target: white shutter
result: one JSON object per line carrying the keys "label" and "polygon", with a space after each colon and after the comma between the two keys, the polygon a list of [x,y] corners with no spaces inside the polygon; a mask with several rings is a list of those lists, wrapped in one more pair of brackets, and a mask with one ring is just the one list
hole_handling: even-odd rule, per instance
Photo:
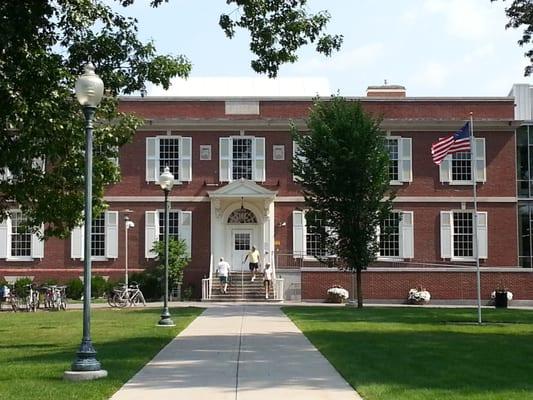
{"label": "white shutter", "polygon": [[159,174],[159,141],[157,137],[146,137],[146,182],[157,182]]}
{"label": "white shutter", "polygon": [[405,259],[410,259],[414,258],[414,230],[413,211],[401,211],[400,232],[400,241],[401,257]]}
{"label": "white shutter", "polygon": [[258,137],[253,139],[253,180],[257,182],[265,182],[265,138]]}
{"label": "white shutter", "polygon": [[375,228],[375,234],[374,243],[377,243],[377,253],[376,257],[380,257],[381,256],[380,251],[380,238],[381,228],[379,223]]}
{"label": "white shutter", "polygon": [[486,168],[485,145],[485,138],[474,138],[474,143],[475,141],[474,148],[475,165],[476,171],[475,169],[476,182],[486,182]]}
{"label": "white shutter", "polygon": [[74,228],[71,233],[71,259],[83,259],[83,255],[84,247],[83,249],[84,235],[84,226],[80,226]]}
{"label": "white shutter", "polygon": [[231,171],[231,165],[232,143],[232,138],[227,138],[221,137],[219,140],[219,182],[227,182],[231,181],[232,176]]}
{"label": "white shutter", "polygon": [[9,248],[10,248],[9,243],[9,239],[10,235],[8,223],[10,218],[6,218],[4,221],[0,222],[0,258],[7,258],[10,253]]}
{"label": "white shutter", "polygon": [[118,211],[106,211],[105,214],[105,254],[106,258],[112,258],[114,259],[118,258]]}
{"label": "white shutter", "polygon": [[191,256],[192,244],[191,238],[192,234],[192,211],[179,211],[179,228],[178,230],[180,239],[184,240],[187,246],[187,254],[189,257]]}
{"label": "white shutter", "polygon": [[[31,257],[33,258],[37,258],[41,259],[44,258],[44,240],[41,240],[38,236],[38,235],[34,233],[31,237]],[[39,229],[39,234],[42,235],[44,230],[44,226],[42,224]]]}
{"label": "white shutter", "polygon": [[488,259],[488,238],[487,231],[488,233],[487,218],[487,212],[477,212],[477,233],[478,247],[479,245],[478,252],[478,257],[481,259]]}
{"label": "white shutter", "polygon": [[303,257],[306,253],[306,248],[305,225],[305,217],[303,211],[293,210],[293,255],[296,259],[296,257]]}
{"label": "white shutter", "polygon": [[191,157],[192,151],[192,137],[180,137],[179,150],[179,181],[192,181],[192,161]]}
{"label": "white shutter", "polygon": [[159,237],[159,219],[157,211],[146,211],[145,214],[145,258],[155,258],[157,254],[150,250],[153,248],[154,242],[158,241]]}
{"label": "white shutter", "polygon": [[4,167],[2,168],[0,168],[0,181],[8,181],[12,179],[12,175],[9,169],[10,168]]}
{"label": "white shutter", "polygon": [[412,182],[412,138],[398,138],[399,150],[399,180],[402,182]]}
{"label": "white shutter", "polygon": [[441,250],[441,259],[452,259],[452,236],[453,212],[449,211],[440,211],[440,228]]}
{"label": "white shutter", "polygon": [[451,182],[451,155],[447,155],[442,161],[439,167],[439,172],[440,182],[443,183],[447,182]]}

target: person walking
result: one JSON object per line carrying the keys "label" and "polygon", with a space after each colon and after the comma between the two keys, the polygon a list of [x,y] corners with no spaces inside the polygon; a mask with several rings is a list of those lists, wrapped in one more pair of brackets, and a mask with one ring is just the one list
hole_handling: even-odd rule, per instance
{"label": "person walking", "polygon": [[256,276],[256,271],[258,270],[260,261],[260,254],[258,250],[257,250],[255,246],[252,246],[250,251],[246,256],[244,260],[245,263],[248,259],[249,261],[249,268],[252,273],[252,277],[251,279],[252,283],[255,280]]}
{"label": "person walking", "polygon": [[227,293],[228,279],[230,271],[231,268],[229,263],[225,261],[223,257],[220,257],[220,260],[217,266],[216,272],[219,277],[220,282],[221,292],[225,294]]}
{"label": "person walking", "polygon": [[265,290],[265,299],[269,299],[269,292],[272,286],[273,272],[270,263],[266,263],[265,265],[263,281],[264,286]]}

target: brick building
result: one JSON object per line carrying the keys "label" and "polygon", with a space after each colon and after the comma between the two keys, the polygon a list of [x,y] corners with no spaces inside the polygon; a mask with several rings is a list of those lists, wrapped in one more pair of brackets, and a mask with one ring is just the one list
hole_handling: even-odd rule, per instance
{"label": "brick building", "polygon": [[[131,98],[121,99],[121,111],[135,113],[146,120],[132,142],[120,149],[121,182],[108,188],[105,197],[110,210],[95,220],[93,226],[93,272],[118,279],[124,275],[125,234],[123,212],[126,208],[136,227],[129,230],[128,261],[131,270],[141,270],[153,264],[152,242],[162,236],[163,194],[156,181],[161,170],[167,164],[177,179],[171,194],[170,232],[187,241],[192,260],[185,273],[185,284],[194,286],[199,296],[202,279],[209,276],[211,259],[223,256],[238,270],[244,267],[241,261],[248,247],[254,243],[284,281],[284,298],[289,299],[323,299],[328,288],[336,283],[351,288],[351,275],[318,265],[313,256],[321,251],[312,221],[306,221],[304,200],[290,170],[294,148],[289,131],[290,122],[304,130],[312,98]],[[431,292],[434,300],[474,300],[476,295],[474,275],[471,164],[476,168],[479,221],[478,231],[482,277],[482,298],[487,299],[498,284],[510,288],[518,299],[533,299],[529,271],[519,267],[516,173],[515,114],[513,97],[481,98],[409,98],[401,86],[369,87],[366,97],[357,98],[368,112],[383,116],[382,128],[387,132],[391,160],[391,184],[397,191],[393,215],[386,223],[395,234],[381,238],[379,262],[363,273],[364,294],[367,299],[402,301],[411,287],[424,286]],[[21,276],[69,278],[82,275],[82,230],[74,230],[70,240],[51,239],[44,244],[16,230],[20,214],[15,213],[0,225],[0,274],[11,279]],[[473,112],[476,141],[475,161],[466,152],[449,156],[439,168],[431,162],[430,144],[461,127]]]}

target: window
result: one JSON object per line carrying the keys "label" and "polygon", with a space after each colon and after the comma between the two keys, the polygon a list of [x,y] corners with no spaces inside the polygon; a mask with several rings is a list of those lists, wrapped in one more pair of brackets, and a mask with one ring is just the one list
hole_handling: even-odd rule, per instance
{"label": "window", "polygon": [[220,181],[231,181],[241,179],[253,180],[260,182],[265,181],[265,138],[237,136],[238,137],[220,138],[219,147],[220,156],[219,163],[219,177]]}
{"label": "window", "polygon": [[192,163],[191,165],[192,139],[189,137],[173,136],[164,136],[150,137],[146,138],[146,182],[157,182],[161,173],[163,172],[165,167],[168,166],[176,181],[192,181]]}
{"label": "window", "polygon": [[398,169],[399,158],[398,149],[398,139],[387,139],[385,142],[385,146],[388,152],[390,160],[389,167],[389,181],[398,181],[399,176]]}
{"label": "window", "polygon": [[401,184],[405,182],[412,182],[412,143],[411,138],[406,138],[389,136],[385,140],[385,147],[388,152],[390,161],[389,166],[389,179],[392,184]]}
{"label": "window", "polygon": [[388,217],[380,225],[378,231],[378,240],[379,250],[378,259],[384,260],[389,259],[410,259],[414,258],[414,234],[413,211],[392,211]]}
{"label": "window", "polygon": [[517,174],[518,196],[522,198],[533,198],[533,124],[520,127],[517,131],[516,139],[517,141]]}
{"label": "window", "polygon": [[392,212],[380,225],[379,236],[379,257],[400,257],[400,213],[396,212]]}
{"label": "window", "polygon": [[[91,259],[98,261],[103,261],[109,259],[114,259],[118,258],[118,211],[107,211],[102,214],[97,216],[93,216],[91,230]],[[73,229],[71,233],[71,258],[76,259],[84,259],[84,226],[82,225]]]}
{"label": "window", "polygon": [[[152,251],[154,242],[164,240],[164,210],[160,210],[156,211],[145,211],[145,258],[155,258],[157,254]],[[172,237],[184,240],[187,246],[188,254],[190,257],[191,253],[192,211],[170,210],[169,215],[169,236]]]}
{"label": "window", "polygon": [[105,257],[105,215],[103,214],[97,217],[93,217],[92,221],[91,238],[91,257]]}
{"label": "window", "polygon": [[[470,210],[458,210],[456,211],[441,211],[441,258],[445,259],[471,261],[475,260],[474,239],[474,213]],[[487,239],[487,212],[477,212],[477,236],[479,247],[478,252],[479,258],[486,259],[488,250]]]}
{"label": "window", "polygon": [[12,261],[30,261],[36,258],[43,258],[44,254],[44,242],[39,239],[39,236],[26,226],[26,217],[20,210],[13,210],[9,212],[9,217],[0,223],[0,257]]}
{"label": "window", "polygon": [[519,263],[521,267],[533,268],[533,234],[532,236],[533,228],[533,204],[529,203],[519,203],[519,218],[518,222],[519,226]]}
{"label": "window", "polygon": [[302,257],[304,256],[315,257],[326,256],[326,251],[324,241],[328,234],[327,226],[325,226],[320,218],[314,214],[298,210],[294,210],[293,213],[293,253],[294,257]]}
{"label": "window", "polygon": [[[440,182],[452,185],[463,185],[472,184],[473,174],[475,171],[475,176],[476,182],[486,182],[485,149],[485,138],[475,138],[474,151],[474,161],[472,162],[470,152],[460,152],[449,155],[443,159],[440,165],[439,170]],[[474,172],[472,169],[472,164],[475,168]]]}
{"label": "window", "polygon": [[244,208],[239,208],[231,213],[228,218],[227,223],[230,224],[257,224],[257,219],[254,213],[248,209]]}
{"label": "window", "polygon": [[[179,211],[169,211],[169,238],[179,239]],[[163,241],[164,239],[165,215],[164,211],[158,211],[159,225],[159,241]]]}

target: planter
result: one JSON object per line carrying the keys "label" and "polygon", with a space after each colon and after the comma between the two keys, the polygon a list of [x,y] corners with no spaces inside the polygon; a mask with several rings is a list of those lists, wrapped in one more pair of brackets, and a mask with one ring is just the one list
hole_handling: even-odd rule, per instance
{"label": "planter", "polygon": [[342,296],[334,294],[328,294],[327,299],[326,301],[329,303],[343,303],[347,300]]}
{"label": "planter", "polygon": [[508,295],[507,291],[496,291],[495,296],[495,300],[494,298],[496,308],[507,308],[508,306]]}

